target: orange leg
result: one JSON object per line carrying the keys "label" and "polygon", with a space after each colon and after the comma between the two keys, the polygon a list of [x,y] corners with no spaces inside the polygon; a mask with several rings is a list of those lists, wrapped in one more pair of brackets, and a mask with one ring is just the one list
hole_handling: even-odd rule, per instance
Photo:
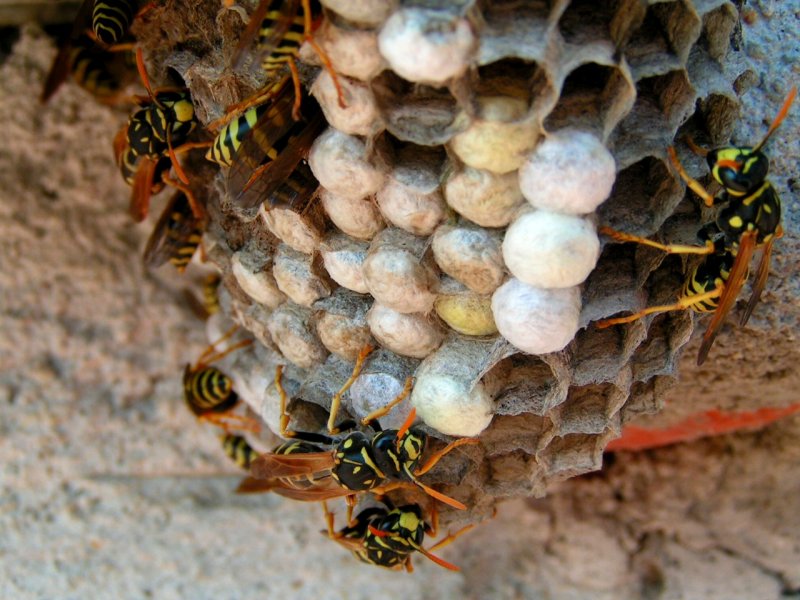
{"label": "orange leg", "polygon": [[600,227],[599,232],[619,242],[631,242],[659,249],[669,254],[692,254],[705,255],[715,253],[715,248],[714,243],[710,241],[703,246],[666,245],[641,237],[618,231],[608,227]]}
{"label": "orange leg", "polygon": [[282,379],[283,365],[278,365],[276,369],[274,382],[280,398],[280,435],[283,437],[294,437],[295,432],[288,429],[291,418],[287,411],[288,397],[282,385]]}
{"label": "orange leg", "polygon": [[312,30],[311,11],[310,0],[302,0],[302,4],[304,13],[304,32],[306,41],[311,45],[319,57],[324,67],[330,74],[337,92],[339,106],[344,109],[347,105],[344,99],[343,89],[330,59],[326,52],[317,44],[313,38]]}
{"label": "orange leg", "polygon": [[221,337],[210,344],[201,355],[196,364],[195,369],[206,366],[223,358],[234,351],[252,344],[252,340],[243,340],[227,348],[221,352],[216,351],[216,347],[224,342],[234,335],[239,328],[239,325],[234,325]]}
{"label": "orange leg", "polygon": [[631,322],[649,314],[681,310],[685,310],[710,299],[717,298],[722,294],[724,287],[720,286],[709,292],[692,296],[682,296],[675,304],[649,307],[625,317],[605,319],[596,322],[595,325],[599,330],[614,325]]}
{"label": "orange leg", "polygon": [[353,384],[359,375],[363,367],[365,361],[369,355],[375,348],[367,344],[361,351],[358,356],[353,370],[350,376],[337,393],[333,396],[331,404],[330,414],[327,426],[329,433],[334,434],[339,432],[335,427],[336,417],[341,403],[341,399],[343,395]]}
{"label": "orange leg", "polygon": [[461,438],[450,443],[441,450],[430,457],[423,466],[418,469],[415,473],[416,476],[421,476],[429,471],[447,454],[458,447],[466,445],[476,445],[481,442],[475,438]]}
{"label": "orange leg", "polygon": [[285,84],[289,81],[289,77],[287,76],[282,78],[275,83],[266,87],[262,90],[244,101],[228,106],[223,116],[207,124],[207,129],[213,131],[217,131],[225,125],[242,114],[248,109],[266,102],[275,97]]}
{"label": "orange leg", "polygon": [[201,221],[205,221],[206,215],[206,210],[199,202],[196,197],[188,186],[188,181],[186,184],[172,179],[167,175],[165,174],[161,176],[163,182],[183,192],[186,196],[195,218]]}
{"label": "orange leg", "polygon": [[239,415],[231,414],[221,414],[207,413],[199,417],[199,419],[220,427],[228,433],[235,430],[242,431],[249,431],[255,433],[259,433],[261,429],[260,424],[255,420],[251,418]]}
{"label": "orange leg", "polygon": [[707,207],[713,206],[714,202],[714,196],[707,191],[698,181],[689,176],[681,164],[675,151],[674,147],[670,146],[667,150],[671,161],[679,176],[686,182],[687,186],[695,192],[704,202]]}
{"label": "orange leg", "polygon": [[413,377],[407,377],[404,388],[398,396],[385,406],[370,413],[360,420],[363,426],[368,426],[373,421],[389,413],[393,408],[407,397],[411,391],[413,384]]}

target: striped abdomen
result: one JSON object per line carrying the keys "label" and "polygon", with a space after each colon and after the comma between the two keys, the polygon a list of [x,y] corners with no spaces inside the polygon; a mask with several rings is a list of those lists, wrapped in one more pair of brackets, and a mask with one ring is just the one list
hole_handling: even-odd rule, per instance
{"label": "striped abdomen", "polygon": [[183,382],[184,386],[184,398],[190,409],[198,416],[210,412],[222,413],[228,411],[236,405],[238,398],[232,386],[232,380],[226,375],[214,367],[205,367],[194,370],[187,364],[184,374]]}
{"label": "striped abdomen", "polygon": [[[268,111],[270,104],[266,103],[250,109],[240,116],[224,126],[215,139],[212,146],[206,154],[206,158],[223,166],[230,167],[236,153],[239,149],[244,139],[253,129],[259,121]],[[285,118],[276,113],[267,118]]]}
{"label": "striped abdomen", "polygon": [[[682,292],[684,297],[691,297],[710,292],[717,287],[726,285],[734,260],[733,256],[729,251],[710,255],[691,272],[684,285]],[[720,297],[715,297],[694,304],[690,307],[697,312],[712,312],[716,310]]]}
{"label": "striped abdomen", "polygon": [[92,15],[92,25],[95,35],[104,43],[110,45],[115,44],[122,40],[129,29],[135,13],[135,0],[96,0]]}
{"label": "striped abdomen", "polygon": [[287,18],[290,18],[288,26],[279,40],[263,59],[262,68],[268,72],[274,71],[282,68],[287,61],[293,59],[298,55],[300,47],[305,40],[303,11],[297,11],[295,15],[289,17],[276,8],[276,5],[282,4],[281,0],[275,0],[268,10],[263,20],[259,31],[258,46],[263,47],[274,39],[276,30],[286,27]]}
{"label": "striped abdomen", "polygon": [[[187,214],[181,210],[176,209],[171,212],[167,226],[166,236],[171,240],[174,249],[169,258],[169,262],[181,273],[185,270],[202,240],[203,230],[199,222],[195,220],[191,212]],[[187,236],[185,224],[183,223],[188,219],[196,222],[195,226]]]}
{"label": "striped abdomen", "polygon": [[[280,445],[273,450],[274,454],[288,455],[302,453],[316,453],[325,451],[323,447],[308,442],[297,440],[291,440]],[[313,473],[300,477],[291,477],[279,478],[283,483],[290,487],[297,489],[306,489],[314,487],[322,480],[330,476],[330,470],[326,470]]]}
{"label": "striped abdomen", "polygon": [[221,276],[215,273],[212,273],[205,278],[202,289],[203,295],[203,302],[205,309],[209,316],[219,312],[220,308],[218,293],[218,289],[221,282]]}
{"label": "striped abdomen", "polygon": [[248,443],[244,437],[231,434],[227,434],[222,437],[222,443],[225,453],[238,465],[243,469],[248,470],[252,461],[256,459],[259,455]]}

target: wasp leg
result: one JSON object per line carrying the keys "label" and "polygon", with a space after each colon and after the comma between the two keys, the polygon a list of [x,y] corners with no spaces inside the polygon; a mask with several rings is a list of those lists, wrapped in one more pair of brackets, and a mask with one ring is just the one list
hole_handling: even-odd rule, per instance
{"label": "wasp leg", "polygon": [[340,82],[330,59],[326,52],[318,45],[314,39],[311,31],[312,27],[311,16],[311,4],[310,0],[302,0],[302,4],[304,13],[304,26],[305,40],[310,44],[317,54],[323,64],[324,68],[329,72],[337,92],[339,106],[343,109],[347,107]]}
{"label": "wasp leg", "polygon": [[260,424],[254,419],[240,415],[230,414],[221,414],[207,413],[200,416],[199,419],[220,427],[227,433],[234,431],[247,431],[255,433],[259,433],[261,429]]}
{"label": "wasp leg", "polygon": [[696,144],[691,136],[687,135],[683,139],[689,148],[694,154],[703,157],[707,157],[709,150]]}
{"label": "wasp leg", "polygon": [[283,437],[294,437],[296,432],[289,430],[288,428],[291,418],[287,411],[288,397],[282,385],[282,379],[283,365],[278,365],[276,368],[274,382],[280,398],[280,435]]}
{"label": "wasp leg", "polygon": [[681,296],[676,303],[669,305],[663,305],[648,307],[625,317],[614,318],[597,321],[595,325],[599,330],[614,325],[631,322],[650,314],[688,309],[695,305],[710,299],[717,298],[722,295],[725,286],[719,286],[713,290],[701,294],[690,296]]}
{"label": "wasp leg", "polygon": [[466,533],[475,528],[477,524],[470,524],[463,527],[454,533],[449,533],[446,537],[439,541],[427,550],[432,551],[443,548],[452,543],[461,536]]}
{"label": "wasp leg", "polygon": [[688,187],[694,191],[704,202],[706,206],[710,207],[714,205],[714,196],[709,193],[698,181],[689,176],[681,164],[678,158],[674,147],[670,146],[667,150],[671,161],[679,176],[684,180]]}
{"label": "wasp leg", "polygon": [[223,358],[234,351],[252,344],[252,340],[243,340],[227,348],[223,351],[217,351],[216,347],[226,341],[238,331],[239,325],[234,325],[221,337],[208,345],[208,346],[201,355],[196,364],[196,368],[210,364]]}
{"label": "wasp leg", "polygon": [[353,370],[350,377],[333,397],[331,405],[330,414],[327,426],[329,433],[334,434],[339,432],[335,425],[336,418],[343,394],[348,390],[355,381],[359,375],[366,359],[375,348],[370,345],[366,345],[360,352],[358,356]]}
{"label": "wasp leg", "polygon": [[409,376],[406,380],[405,385],[401,393],[385,406],[370,413],[361,419],[361,425],[366,426],[372,422],[389,413],[393,408],[407,397],[411,391],[413,384],[413,378]]}
{"label": "wasp leg", "polygon": [[185,194],[191,208],[194,217],[200,221],[205,221],[206,213],[205,209],[199,202],[187,184],[172,179],[165,174],[161,176],[163,182],[179,190]]}
{"label": "wasp leg", "polygon": [[423,475],[429,471],[447,454],[458,447],[466,445],[476,445],[480,443],[479,439],[471,438],[461,438],[452,442],[439,451],[432,455],[424,465],[415,472],[416,477]]}
{"label": "wasp leg", "polygon": [[599,232],[617,241],[624,242],[631,242],[655,248],[663,251],[669,254],[692,254],[705,255],[715,253],[715,244],[710,240],[703,246],[673,245],[661,244],[652,240],[618,231],[608,227],[600,227]]}
{"label": "wasp leg", "polygon": [[286,76],[277,81],[275,84],[267,86],[252,96],[240,102],[227,107],[223,116],[208,123],[206,128],[211,131],[217,131],[234,119],[238,117],[248,109],[266,102],[276,95],[288,81],[290,77]]}

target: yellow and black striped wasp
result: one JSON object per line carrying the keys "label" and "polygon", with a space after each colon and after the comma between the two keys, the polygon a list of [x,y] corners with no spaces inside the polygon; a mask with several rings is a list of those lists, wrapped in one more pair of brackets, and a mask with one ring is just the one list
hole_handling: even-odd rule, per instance
{"label": "yellow and black striped wasp", "polygon": [[194,215],[188,196],[191,192],[179,189],[169,200],[162,214],[157,222],[144,250],[144,262],[148,267],[155,268],[169,261],[180,274],[184,272],[201,242],[204,229],[204,223]]}
{"label": "yellow and black striped wasp", "polygon": [[[240,67],[251,44],[256,40],[256,48],[262,62],[262,67],[270,81],[287,66],[289,70],[295,89],[295,100],[292,113],[295,120],[299,119],[302,87],[296,62],[301,45],[306,41],[312,46],[326,69],[330,72],[338,93],[340,106],[346,107],[340,83],[329,57],[315,41],[313,34],[322,23],[323,11],[318,0],[261,0],[254,12],[235,52],[232,62],[235,68]],[[237,112],[262,102],[265,93],[269,95],[268,89],[237,105],[230,107],[228,111]],[[233,0],[225,0],[225,6],[233,5]]]}
{"label": "yellow and black striped wasp", "polygon": [[756,249],[762,248],[762,255],[750,298],[740,321],[740,325],[746,324],[761,295],[768,277],[771,252],[774,242],[783,235],[781,223],[781,202],[776,190],[767,179],[769,161],[762,148],[787,115],[797,91],[794,86],[787,96],[782,107],[762,140],[755,146],[728,146],[709,151],[701,148],[689,140],[690,149],[706,158],[712,177],[724,189],[716,196],[710,193],[696,180],[689,176],[678,159],[673,147],[667,151],[678,174],[708,207],[725,204],[714,222],[705,226],[699,234],[704,246],[664,245],[647,239],[604,228],[599,231],[619,241],[637,243],[660,249],[668,253],[706,255],[705,259],[689,274],[678,302],[671,305],[648,307],[629,316],[598,321],[597,326],[603,327],[632,321],[649,314],[690,308],[698,312],[715,312],[703,338],[697,360],[698,366],[704,362],[727,315],[733,307],[749,272],[749,264]]}
{"label": "yellow and black striped wasp", "polygon": [[41,97],[43,103],[49,99],[71,74],[76,83],[88,91],[101,102],[108,104],[116,104],[128,99],[122,92],[130,67],[129,58],[133,45],[128,39],[128,33],[132,22],[151,7],[152,3],[139,10],[136,0],[84,0],[79,9],[68,38],[60,47],[48,74]]}
{"label": "yellow and black striped wasp", "polygon": [[[131,215],[138,222],[147,216],[151,195],[158,192],[165,182],[183,191],[197,220],[205,220],[205,210],[188,188],[189,181],[177,158],[177,154],[196,148],[209,147],[207,142],[187,142],[187,137],[196,129],[197,121],[190,93],[186,88],[168,88],[152,89],[145,66],[141,49],[136,50],[137,65],[142,82],[148,93],[147,97],[137,99],[140,106],[129,119],[128,123],[115,137],[114,150],[121,173],[127,182],[132,182]],[[168,178],[169,169],[174,169],[179,181]]]}
{"label": "yellow and black striped wasp", "polygon": [[210,365],[236,350],[251,344],[251,340],[240,341],[220,351],[216,349],[236,333],[238,327],[234,326],[219,339],[209,345],[193,365],[186,364],[183,375],[184,400],[189,408],[198,418],[219,426],[226,430],[235,429],[257,431],[261,428],[252,419],[230,413],[239,403],[239,398],[233,387],[233,380],[220,370]]}
{"label": "yellow and black striped wasp", "polygon": [[[320,501],[338,497],[348,497],[351,502],[356,494],[368,491],[379,493],[402,487],[420,489],[433,498],[460,510],[467,509],[464,504],[437,491],[421,482],[419,477],[431,470],[445,455],[460,446],[479,443],[476,439],[466,438],[455,440],[430,456],[424,464],[420,464],[425,453],[428,437],[421,429],[412,427],[416,415],[413,409],[400,429],[381,430],[376,420],[387,413],[410,393],[412,381],[410,377],[402,393],[385,407],[366,416],[360,423],[364,426],[370,425],[376,433],[368,435],[361,431],[353,431],[339,438],[317,433],[287,431],[288,418],[285,412],[286,396],[280,383],[281,371],[280,366],[276,371],[276,386],[281,397],[281,434],[325,449],[318,451],[287,453],[279,450],[261,455],[251,466],[251,476],[240,487],[239,492],[272,491],[282,496],[305,501]],[[308,479],[311,476],[317,485],[299,488],[291,483],[296,479]],[[355,372],[336,395],[340,397],[355,379]],[[355,423],[348,422],[339,426],[344,430],[355,428]]]}
{"label": "yellow and black striped wasp", "polygon": [[423,518],[421,508],[415,504],[395,507],[387,498],[383,497],[379,499],[386,507],[375,506],[364,509],[355,516],[345,528],[335,531],[334,516],[329,510],[326,503],[323,503],[328,537],[351,551],[356,558],[365,563],[393,570],[400,570],[404,568],[408,572],[414,572],[410,556],[417,551],[436,564],[451,571],[461,571],[458,567],[432,554],[434,550],[444,547],[474,527],[469,525],[454,533],[447,536],[429,549],[423,547],[425,535],[436,535],[438,518],[434,509],[432,524],[428,524]]}
{"label": "yellow and black striped wasp", "polygon": [[278,205],[303,206],[314,194],[318,188],[318,183],[304,161],[313,142],[326,126],[321,109],[313,98],[306,96],[301,100],[303,119],[295,121],[291,114],[295,99],[292,88],[285,77],[271,87],[271,95],[264,103],[249,109],[221,129],[205,158],[228,168],[226,179],[227,192],[233,203],[242,209],[252,209],[266,202],[270,206]]}

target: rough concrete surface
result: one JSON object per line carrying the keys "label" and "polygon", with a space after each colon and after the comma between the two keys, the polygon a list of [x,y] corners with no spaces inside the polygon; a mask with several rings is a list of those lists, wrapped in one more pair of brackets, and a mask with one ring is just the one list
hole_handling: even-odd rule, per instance
{"label": "rough concrete surface", "polygon": [[[0,119],[4,133],[0,156],[0,401],[4,405],[0,422],[0,598],[332,598],[751,599],[800,598],[800,417],[791,418],[757,433],[744,433],[638,454],[618,454],[604,473],[563,482],[545,499],[502,504],[497,517],[439,553],[463,569],[452,575],[419,557],[413,576],[364,566],[319,533],[323,526],[320,508],[267,496],[243,498],[230,493],[239,475],[221,452],[215,432],[196,423],[180,400],[179,369],[201,351],[204,329],[182,300],[183,281],[167,268],[151,275],[141,267],[140,253],[149,225],[133,226],[126,212],[128,192],[113,166],[109,142],[125,115],[96,106],[83,92],[69,84],[43,109],[35,100],[55,49],[36,27],[28,27],[0,70]],[[707,366],[696,372],[691,347],[682,366],[683,378],[667,411],[710,406],[738,406],[735,400],[770,394],[782,403],[797,402],[797,233],[790,227],[780,244],[768,290],[747,331],[723,330]],[[741,142],[759,135],[783,98],[771,82],[798,80],[798,2],[755,4],[757,23],[746,31],[749,55],[758,62],[764,85],[745,94]],[[786,223],[797,224],[800,213],[797,197],[798,107],[770,145],[775,182],[785,202]]]}

